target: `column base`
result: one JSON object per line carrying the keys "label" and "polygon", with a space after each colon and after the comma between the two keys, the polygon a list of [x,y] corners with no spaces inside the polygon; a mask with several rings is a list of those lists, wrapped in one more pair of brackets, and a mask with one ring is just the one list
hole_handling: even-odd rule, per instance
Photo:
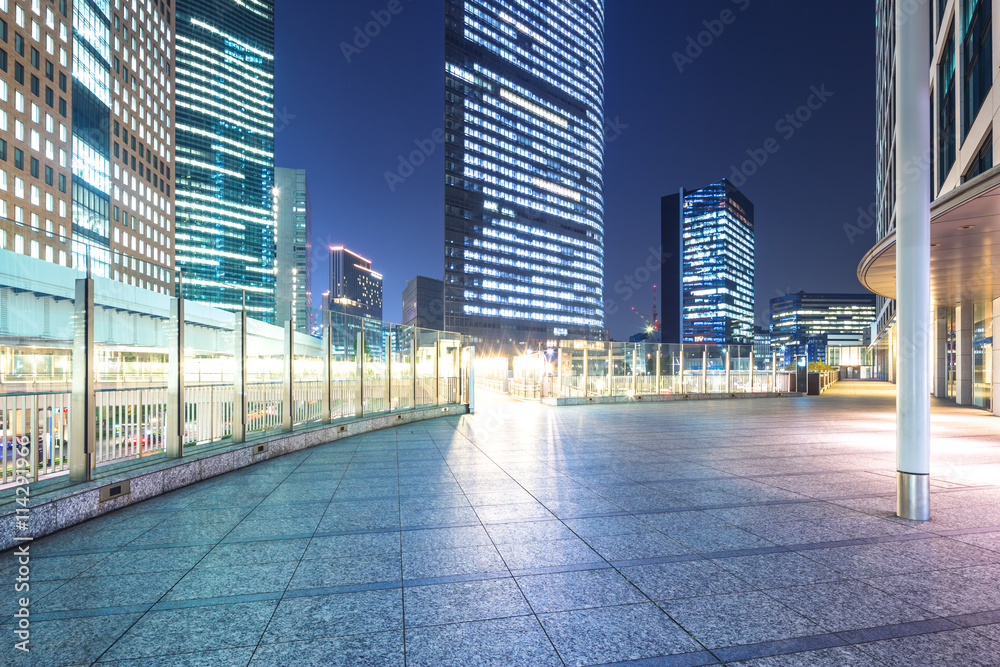
{"label": "column base", "polygon": [[919,521],[928,521],[930,517],[930,502],[929,475],[909,473],[897,471],[897,516],[904,519]]}

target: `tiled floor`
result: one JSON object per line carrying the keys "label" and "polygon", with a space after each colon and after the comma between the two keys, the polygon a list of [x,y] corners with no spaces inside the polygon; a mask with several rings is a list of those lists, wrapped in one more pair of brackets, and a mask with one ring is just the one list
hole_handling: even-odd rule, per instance
{"label": "tiled floor", "polygon": [[[843,382],[821,398],[550,408],[481,396],[477,415],[399,427],[293,454],[165,495],[33,543],[31,566],[31,654],[3,648],[3,664],[24,665],[387,665],[588,665],[687,666],[721,664],[753,666],[1000,665],[1000,420],[976,411],[936,405],[933,521],[919,525],[894,518],[894,397],[888,385]],[[14,562],[7,552],[0,573],[9,593],[0,597],[3,633],[12,643]]]}

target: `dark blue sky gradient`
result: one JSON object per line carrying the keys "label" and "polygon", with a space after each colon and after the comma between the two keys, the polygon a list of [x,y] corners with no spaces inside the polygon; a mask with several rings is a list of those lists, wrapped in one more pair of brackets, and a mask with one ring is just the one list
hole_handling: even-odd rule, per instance
{"label": "dark blue sky gradient", "polygon": [[[874,202],[875,80],[874,7],[870,1],[846,0],[833,5],[786,0],[611,0],[606,9],[606,116],[609,123],[606,157],[606,296],[612,335],[621,341],[643,324],[629,309],[650,310],[653,279],[641,283],[650,249],[659,247],[660,197],[684,187],[697,188],[729,175],[755,153],[764,164],[740,187],[756,207],[756,292],[758,323],[765,323],[768,300],[792,290],[863,292],[855,276],[856,264],[875,240],[871,227],[853,239],[843,229]],[[438,143],[428,159],[391,192],[384,173],[398,170],[400,154],[409,154],[443,125],[443,4],[434,0],[399,0],[402,9],[367,46],[347,60],[341,47],[390,0],[280,0],[276,9],[276,165],[308,169],[313,213],[314,305],[329,283],[326,246],[343,243],[371,260],[385,278],[385,319],[399,322],[404,281],[418,274],[440,278],[443,272],[443,153]],[[778,123],[809,101],[813,86],[833,94],[803,123]],[[707,20],[718,34],[702,34],[703,52],[679,69],[674,57],[706,30]],[[731,24],[716,22],[729,9]],[[626,288],[629,275],[642,289]]]}

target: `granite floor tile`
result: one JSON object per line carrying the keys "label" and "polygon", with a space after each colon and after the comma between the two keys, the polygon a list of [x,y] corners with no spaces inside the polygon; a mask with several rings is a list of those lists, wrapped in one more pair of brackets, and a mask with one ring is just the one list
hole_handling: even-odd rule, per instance
{"label": "granite floor tile", "polygon": [[887,665],[959,665],[971,667],[995,667],[1000,659],[1000,643],[970,630],[964,629],[921,635],[917,635],[860,644],[858,648],[867,654]]}
{"label": "granite floor tile", "polygon": [[477,667],[562,667],[564,663],[560,659],[536,618],[531,615],[509,618],[406,629],[406,649],[407,667],[466,667],[470,665]]}
{"label": "granite floor tile", "polygon": [[403,667],[404,663],[402,633],[397,631],[281,643],[263,644],[256,651],[250,663],[251,667],[270,667],[276,665],[294,665],[298,667]]}
{"label": "granite floor tile", "polygon": [[174,601],[215,598],[228,596],[283,592],[287,586],[297,566],[295,560],[282,562],[208,567],[196,567],[175,584],[164,597],[164,601]]}
{"label": "granite floor tile", "polygon": [[86,577],[113,576],[131,574],[145,574],[176,570],[189,569],[199,563],[213,548],[209,545],[188,547],[156,547],[136,549],[126,549],[111,554],[86,571]]}
{"label": "granite floor tile", "polygon": [[632,566],[621,568],[622,574],[641,591],[655,601],[723,594],[753,590],[753,586],[718,566],[715,562],[707,560],[686,561]]}
{"label": "granite floor tile", "polygon": [[204,651],[134,659],[102,661],[97,664],[101,667],[246,667],[254,653],[255,647],[249,647]]}
{"label": "granite floor tile", "polygon": [[841,580],[847,578],[842,573],[797,553],[784,552],[715,559],[715,563],[735,576],[761,589],[774,588]]}
{"label": "granite floor tile", "polygon": [[645,532],[628,534],[599,536],[587,538],[586,542],[605,559],[609,561],[618,561],[676,556],[691,555],[692,551],[673,539],[659,532]]}
{"label": "granite floor tile", "polygon": [[569,665],[593,665],[651,658],[699,651],[703,648],[655,605],[649,603],[539,615],[543,627],[565,663]]}
{"label": "granite floor tile", "polygon": [[481,526],[467,526],[435,529],[410,530],[401,532],[402,548],[405,551],[422,551],[491,545],[492,541],[489,533]]}
{"label": "granite floor tile", "polygon": [[307,559],[332,558],[381,554],[395,554],[400,552],[400,534],[396,532],[378,532],[331,536],[320,536],[312,538],[302,558]]}
{"label": "granite floor tile", "polygon": [[513,542],[496,545],[505,563],[512,570],[521,570],[543,568],[558,566],[596,563],[601,564],[607,562],[581,539],[567,539],[569,540],[541,541],[519,543]]}
{"label": "granite floor tile", "polygon": [[295,590],[380,583],[399,582],[401,565],[399,554],[381,554],[375,555],[329,559],[302,560],[288,586],[288,590]]}
{"label": "granite floor tile", "polygon": [[565,525],[578,536],[585,538],[603,536],[645,533],[649,533],[649,525],[636,517],[628,515],[624,515],[565,520]]}
{"label": "granite floor tile", "polygon": [[187,570],[173,570],[154,574],[134,574],[96,577],[80,576],[68,582],[39,601],[32,610],[36,612],[49,612],[120,607],[129,605],[150,604],[155,602],[186,574]]}
{"label": "granite floor tile", "polygon": [[696,553],[709,553],[773,547],[774,543],[739,528],[733,527],[729,528],[713,528],[671,532],[669,534],[672,539]]}
{"label": "granite floor tile", "polygon": [[403,629],[402,589],[390,589],[340,593],[316,596],[286,598],[281,601],[261,641],[265,644],[334,637],[343,635],[362,634]]}
{"label": "granite floor tile", "polygon": [[539,614],[636,603],[647,602],[648,598],[619,573],[611,568],[598,569],[517,577],[517,582],[535,613]]}
{"label": "granite floor tile", "polygon": [[13,624],[4,624],[0,629],[7,637],[9,643],[4,647],[3,654],[4,665],[12,667],[39,667],[43,665],[88,665],[95,661],[139,618],[139,614],[119,614],[43,621],[35,620],[31,622],[29,652],[20,651],[14,648]]}
{"label": "granite floor tile", "polygon": [[826,630],[761,592],[745,592],[733,594],[672,600],[658,603],[662,609],[696,639],[710,649],[826,634]]}
{"label": "granite floor tile", "polygon": [[862,582],[850,581],[836,582],[767,590],[769,595],[831,632],[880,627],[936,618],[933,614]]}
{"label": "granite floor tile", "polygon": [[471,621],[478,621],[516,616],[531,615],[531,610],[514,580],[509,578],[407,587],[403,596],[407,628]]}
{"label": "granite floor tile", "polygon": [[832,648],[773,656],[749,660],[725,663],[730,667],[885,667],[885,663],[879,662],[856,647],[841,646]]}
{"label": "granite floor tile", "polygon": [[125,633],[104,655],[103,659],[130,659],[151,657],[218,649],[254,646],[258,643],[275,609],[277,602],[249,602],[148,612]]}
{"label": "granite floor tile", "polygon": [[520,543],[536,541],[553,541],[571,539],[576,539],[576,535],[560,521],[544,520],[540,521],[521,522],[513,523],[489,524],[484,527],[495,544]]}
{"label": "granite floor tile", "polygon": [[994,585],[984,585],[983,581],[977,580],[975,571],[956,569],[927,572],[922,572],[919,576],[905,575],[867,579],[866,582],[892,596],[941,616],[946,616],[996,610],[1000,609],[1000,588]]}
{"label": "granite floor tile", "polygon": [[496,573],[507,573],[507,568],[495,547],[491,545],[427,551],[407,551],[402,554],[404,579],[410,580],[461,575]]}
{"label": "granite floor tile", "polygon": [[298,538],[279,540],[264,540],[244,542],[221,543],[212,548],[200,562],[199,567],[211,567],[245,565],[294,561],[301,559],[309,542],[309,538]]}

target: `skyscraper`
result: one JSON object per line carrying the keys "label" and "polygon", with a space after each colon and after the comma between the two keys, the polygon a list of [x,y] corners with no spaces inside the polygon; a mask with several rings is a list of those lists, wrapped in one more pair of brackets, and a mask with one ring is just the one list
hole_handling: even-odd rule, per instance
{"label": "skyscraper", "polygon": [[173,279],[173,68],[174,34],[171,11],[159,2],[136,9],[127,1],[2,3],[0,12],[12,49],[3,51],[0,140],[0,191],[0,248],[83,270],[89,258],[93,274],[164,293]]}
{"label": "skyscraper", "polygon": [[599,338],[603,329],[604,222],[603,181],[604,155],[604,0],[568,0],[556,3],[521,0],[451,0],[445,5],[445,327],[468,335],[488,347],[564,337]]}
{"label": "skyscraper", "polygon": [[279,323],[291,317],[297,330],[308,332],[311,328],[311,272],[312,256],[311,233],[311,209],[306,171],[302,169],[276,168],[275,209],[277,256],[276,260],[277,310]]}
{"label": "skyscraper", "polygon": [[383,298],[382,275],[373,270],[371,261],[342,246],[331,246],[330,271],[331,278],[328,305],[328,309],[356,316],[382,320]]}
{"label": "skyscraper", "polygon": [[422,328],[441,330],[444,328],[443,311],[443,281],[423,276],[417,276],[411,280],[407,280],[407,285],[402,294],[402,324]]}
{"label": "skyscraper", "polygon": [[704,188],[663,197],[661,201],[661,215],[663,254],[663,341],[712,344],[752,344],[754,339],[754,206],[729,180],[724,179]]}
{"label": "skyscraper", "polygon": [[275,239],[272,189],[274,185],[274,0],[177,0],[176,219],[176,257],[178,269],[183,272],[186,297],[225,309],[238,310],[245,290],[248,313],[253,317],[271,322],[275,317]]}
{"label": "skyscraper", "polygon": [[799,292],[775,298],[770,300],[771,334],[772,345],[786,363],[792,363],[795,356],[806,355],[810,362],[827,362],[827,347],[865,347],[870,341],[870,327],[875,315],[875,296],[871,294],[816,294]]}

